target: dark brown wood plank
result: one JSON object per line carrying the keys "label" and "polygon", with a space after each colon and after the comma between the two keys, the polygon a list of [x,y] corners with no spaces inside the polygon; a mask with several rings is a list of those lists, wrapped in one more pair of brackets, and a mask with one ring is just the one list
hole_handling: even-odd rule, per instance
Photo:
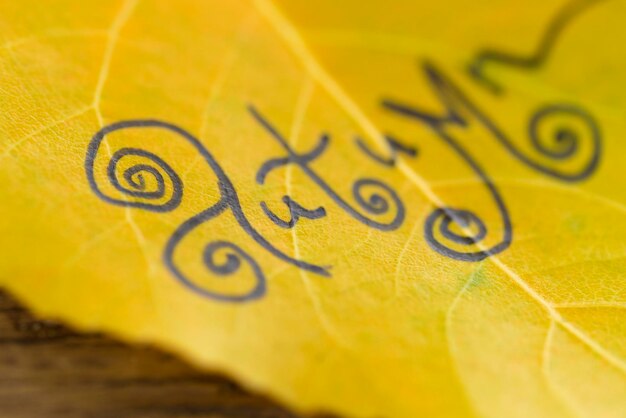
{"label": "dark brown wood plank", "polygon": [[294,414],[266,398],[248,393],[226,378],[200,372],[171,355],[149,347],[132,347],[101,335],[77,333],[55,322],[36,319],[16,301],[4,292],[0,292],[0,416],[16,418],[79,418],[126,418],[210,417],[237,418],[296,418]]}

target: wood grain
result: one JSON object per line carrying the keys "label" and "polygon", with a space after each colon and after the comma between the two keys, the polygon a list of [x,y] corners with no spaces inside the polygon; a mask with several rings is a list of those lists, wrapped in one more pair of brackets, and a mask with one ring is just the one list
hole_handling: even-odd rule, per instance
{"label": "wood grain", "polygon": [[233,417],[296,418],[293,413],[265,398],[248,393],[226,378],[199,372],[173,356],[148,347],[132,347],[100,335],[78,334],[63,326],[49,321],[37,320],[6,293],[0,292],[0,416],[15,418],[78,417],[101,418],[142,418]]}

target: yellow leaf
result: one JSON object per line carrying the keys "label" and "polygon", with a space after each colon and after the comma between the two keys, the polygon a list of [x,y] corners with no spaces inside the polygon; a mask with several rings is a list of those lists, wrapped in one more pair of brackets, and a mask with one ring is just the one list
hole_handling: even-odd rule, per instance
{"label": "yellow leaf", "polygon": [[354,417],[626,417],[626,223],[625,140],[626,83],[625,2],[580,0],[478,0],[471,2],[279,0],[86,1],[66,0],[43,4],[25,0],[0,4],[0,207],[0,281],[41,314],[61,318],[81,329],[106,331],[130,341],[151,342],[178,353],[201,367],[228,373],[250,388],[268,393],[300,411],[325,410]]}

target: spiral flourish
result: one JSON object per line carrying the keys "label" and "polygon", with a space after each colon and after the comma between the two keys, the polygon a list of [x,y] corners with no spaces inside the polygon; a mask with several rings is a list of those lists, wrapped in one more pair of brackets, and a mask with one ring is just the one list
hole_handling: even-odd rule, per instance
{"label": "spiral flourish", "polygon": [[[468,210],[446,207],[435,209],[427,218],[424,226],[425,238],[429,245],[438,252],[448,257],[464,261],[479,261],[499,252],[506,248],[509,244],[506,239],[498,244],[486,250],[473,251],[467,252],[459,251],[447,245],[438,239],[435,233],[437,226],[440,234],[447,239],[461,246],[465,246],[480,245],[480,243],[487,235],[487,229],[483,221],[475,214]],[[457,225],[462,231],[463,235],[451,228],[453,224]]]}
{"label": "spiral flourish", "polygon": [[[264,163],[257,172],[257,183],[262,185],[269,173],[278,168],[291,164],[295,164],[320,188],[339,206],[352,217],[365,225],[384,231],[390,231],[399,228],[404,220],[405,214],[404,204],[396,193],[391,187],[379,180],[370,178],[358,179],[352,186],[352,193],[358,205],[367,213],[373,215],[382,215],[391,212],[390,198],[395,209],[395,214],[392,220],[388,222],[380,222],[364,215],[358,211],[344,199],[314,170],[310,167],[310,163],[323,154],[330,141],[330,137],[326,134],[322,134],[318,143],[312,150],[306,153],[297,153],[273,125],[253,106],[249,106],[248,110],[256,121],[282,146],[287,153],[286,157],[273,158]],[[363,190],[370,187],[375,187],[382,190],[384,194],[376,192],[366,197]]]}
{"label": "spiral flourish", "polygon": [[[255,286],[249,291],[243,294],[237,295],[225,295],[209,291],[190,283],[198,293],[204,294],[205,296],[224,301],[236,302],[257,299],[264,295],[266,287],[265,284],[265,277],[260,267],[252,257],[235,244],[225,241],[215,241],[206,245],[203,252],[203,257],[204,265],[212,272],[219,276],[225,276],[233,274],[239,271],[242,259],[249,264],[252,269],[255,276]],[[226,254],[225,262],[220,263],[216,262],[216,253],[221,250],[230,250]]]}
{"label": "spiral flourish", "polygon": [[[154,153],[141,149],[128,147],[117,150],[111,157],[107,165],[107,176],[112,186],[122,194],[122,198],[108,196],[100,189],[95,179],[94,166],[100,146],[106,135],[127,127],[123,124],[113,124],[102,129],[93,137],[88,149],[85,164],[86,175],[93,191],[103,200],[114,205],[139,208],[156,212],[166,212],[171,211],[178,207],[182,199],[183,193],[183,184],[180,178],[170,165]],[[122,160],[127,157],[140,158],[147,162],[138,163],[134,162],[121,173],[118,169]],[[170,198],[163,202],[159,202],[166,196],[166,181],[165,174],[172,188]],[[156,186],[156,190],[146,190],[147,186],[146,176],[150,176]]]}
{"label": "spiral flourish", "polygon": [[[528,132],[531,143],[536,150],[544,156],[553,160],[566,160],[576,157],[581,150],[581,142],[585,139],[584,134],[591,143],[591,155],[579,170],[572,172],[566,172],[539,164],[524,157],[521,158],[524,162],[547,175],[569,182],[574,182],[582,180],[590,176],[595,170],[598,164],[601,151],[601,136],[599,126],[591,114],[578,106],[567,104],[552,104],[540,108],[531,116],[528,128]],[[586,132],[581,132],[572,124],[561,124],[557,129],[552,131],[553,135],[547,138],[540,138],[540,128],[542,124],[547,124],[550,120],[558,117],[565,118],[570,121],[577,121],[584,126]]]}
{"label": "spiral flourish", "polygon": [[[227,276],[239,272],[242,262],[246,262],[251,268],[255,278],[255,284],[251,289],[243,294],[227,294],[210,291],[199,285],[175,261],[176,250],[184,239],[200,226],[229,210],[242,230],[258,244],[274,256],[295,266],[323,276],[329,276],[328,267],[309,263],[305,261],[291,257],[275,247],[253,227],[244,213],[234,186],[220,165],[199,140],[185,130],[175,125],[163,121],[147,119],[122,121],[104,127],[94,135],[88,147],[85,162],[86,176],[93,191],[99,198],[114,205],[139,208],[157,212],[168,212],[179,206],[183,193],[183,184],[180,178],[170,165],[154,153],[136,148],[123,148],[115,152],[106,166],[107,177],[113,187],[128,198],[151,200],[163,200],[167,195],[167,184],[173,185],[171,195],[165,203],[158,203],[121,199],[105,195],[98,186],[94,173],[94,165],[104,138],[110,133],[124,129],[153,128],[164,129],[181,137],[199,153],[218,179],[217,184],[220,197],[217,203],[189,218],[178,226],[167,242],[163,254],[163,262],[174,277],[182,284],[197,294],[214,300],[228,302],[242,302],[254,300],[263,296],[266,290],[265,277],[260,267],[253,257],[233,243],[226,241],[214,241],[205,246],[203,252],[204,266],[212,273],[218,276]],[[122,160],[128,157],[146,160],[123,168]],[[222,261],[218,261],[217,254],[226,250],[226,258]]]}
{"label": "spiral flourish", "polygon": [[366,198],[363,197],[362,190],[365,187],[374,185],[375,186],[383,188],[388,193],[392,193],[391,189],[382,183],[374,179],[360,179],[353,184],[353,194],[358,204],[366,211],[373,214],[385,214],[389,209],[389,203],[385,198],[385,197],[377,193],[373,193]]}
{"label": "spiral flourish", "polygon": [[[486,172],[461,143],[449,134],[446,128],[451,125],[463,129],[474,123],[481,124],[502,147],[517,160],[543,174],[568,182],[582,181],[590,176],[596,169],[599,163],[602,145],[599,126],[591,114],[578,106],[567,104],[552,104],[544,106],[534,113],[529,122],[528,131],[531,144],[540,154],[554,161],[570,160],[577,157],[583,149],[584,133],[578,131],[574,124],[561,125],[548,140],[539,136],[540,126],[556,116],[578,122],[578,127],[584,126],[590,141],[591,154],[581,169],[568,172],[549,166],[530,157],[520,150],[490,117],[485,113],[450,79],[432,63],[425,61],[423,68],[426,78],[446,110],[440,114],[432,113],[394,100],[384,99],[381,104],[387,109],[397,114],[425,124],[461,158],[484,184],[494,201],[502,220],[502,238],[498,243],[485,249],[486,245],[479,245],[487,235],[488,231],[481,219],[470,211],[446,207],[435,209],[426,220],[424,228],[426,240],[434,250],[451,258],[468,261],[478,261],[501,252],[510,246],[513,238],[512,222],[501,193]],[[459,245],[474,245],[482,247],[479,251],[464,252],[456,250]],[[454,223],[468,235],[460,235],[451,228]],[[454,248],[443,244],[441,237],[455,244]],[[439,221],[439,238],[435,233],[435,226]]]}
{"label": "spiral flourish", "polygon": [[[386,223],[383,223],[369,219],[357,212],[344,202],[342,202],[346,211],[365,224],[381,230],[393,230],[398,228],[403,222],[405,215],[404,205],[395,191],[386,184],[376,179],[368,178],[364,178],[358,180],[353,183],[352,192],[356,202],[366,212],[375,215],[382,215],[390,212],[392,207],[395,208],[395,214],[392,220]],[[372,187],[381,190],[385,193],[376,192],[370,192],[366,197],[364,190]],[[391,200],[394,205],[389,205]]]}
{"label": "spiral flourish", "polygon": [[[171,197],[165,203],[150,203],[128,200],[116,200],[120,205],[138,207],[149,210],[161,212],[170,211],[178,207],[181,201],[183,192],[183,183],[175,171],[163,160],[155,154],[147,151],[135,148],[122,148],[113,154],[106,169],[109,180],[114,187],[123,194],[130,197],[151,200],[157,200],[165,197],[166,189],[166,182],[160,170],[164,172],[170,180],[172,187]],[[122,173],[125,185],[120,182],[118,167],[122,159],[127,156],[142,157],[148,160],[152,165],[143,163],[133,165],[125,169]],[[146,190],[146,175],[151,176],[156,184],[156,190]]]}

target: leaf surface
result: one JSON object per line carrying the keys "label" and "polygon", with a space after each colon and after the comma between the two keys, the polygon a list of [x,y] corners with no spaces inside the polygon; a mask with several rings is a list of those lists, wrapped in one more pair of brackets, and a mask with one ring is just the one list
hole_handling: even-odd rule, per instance
{"label": "leaf surface", "polygon": [[370,1],[113,1],[90,3],[66,0],[47,7],[31,2],[4,2],[0,7],[0,114],[1,282],[41,314],[59,317],[82,329],[106,331],[130,341],[156,343],[205,368],[227,372],[249,387],[273,395],[299,411],[324,410],[349,416],[618,417],[626,415],[625,237],[626,185],[624,181],[626,56],[621,53],[625,4],[619,1],[490,1],[460,2]]}

